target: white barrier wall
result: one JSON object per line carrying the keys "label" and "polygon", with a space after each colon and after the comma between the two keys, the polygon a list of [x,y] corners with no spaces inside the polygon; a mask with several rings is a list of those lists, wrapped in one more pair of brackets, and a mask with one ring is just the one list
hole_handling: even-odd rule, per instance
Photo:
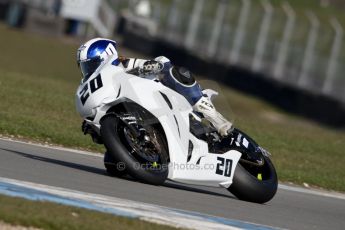
{"label": "white barrier wall", "polygon": [[[309,10],[302,12],[293,8],[287,1],[282,1],[282,5],[271,4],[269,0],[214,0],[210,1],[200,0],[168,0],[164,1],[152,0],[150,2],[153,13],[152,19],[160,26],[157,36],[176,45],[182,46],[194,53],[204,58],[210,58],[222,63],[241,66],[287,84],[321,94],[327,95],[341,101],[345,102],[345,54],[343,26],[333,15],[319,17],[316,13]],[[130,7],[141,0],[126,1],[122,0],[111,0],[112,4],[118,11],[122,7]]]}

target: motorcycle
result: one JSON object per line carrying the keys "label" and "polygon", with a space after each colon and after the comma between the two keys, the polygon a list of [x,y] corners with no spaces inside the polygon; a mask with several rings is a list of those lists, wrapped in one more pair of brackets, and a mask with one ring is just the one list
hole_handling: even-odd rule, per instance
{"label": "motorcycle", "polygon": [[[169,180],[190,184],[225,188],[238,198],[242,200],[259,203],[265,203],[273,198],[277,190],[278,181],[275,169],[270,158],[270,154],[245,133],[235,128],[227,137],[221,137],[211,124],[206,125],[201,115],[194,111],[184,96],[163,85],[156,75],[139,77],[137,68],[127,73],[121,68],[111,64],[114,60],[110,59],[87,79],[82,81],[76,92],[76,106],[79,113],[84,119],[83,130],[91,135],[96,143],[104,144],[107,151],[104,158],[105,167],[110,174],[120,176],[127,173],[134,178],[149,184],[160,185]],[[212,90],[203,91],[211,98],[216,92]]]}

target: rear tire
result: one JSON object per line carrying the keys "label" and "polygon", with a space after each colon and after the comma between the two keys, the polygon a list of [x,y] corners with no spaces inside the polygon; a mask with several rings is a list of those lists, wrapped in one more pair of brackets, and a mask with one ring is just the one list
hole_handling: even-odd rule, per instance
{"label": "rear tire", "polygon": [[131,152],[130,146],[126,143],[125,139],[125,131],[126,125],[124,122],[114,115],[108,115],[102,119],[101,124],[101,135],[105,146],[107,150],[115,161],[120,163],[124,165],[127,173],[134,178],[139,180],[150,184],[157,185],[163,184],[166,179],[168,175],[168,156],[165,144],[166,143],[163,139],[164,137],[160,130],[157,127],[151,126],[154,130],[155,129],[157,141],[163,145],[162,152],[159,153],[159,157],[160,161],[159,164],[159,168],[148,167],[147,164],[150,164],[150,162],[144,162],[134,156]]}
{"label": "rear tire", "polygon": [[123,169],[121,166],[123,165],[119,164],[118,163],[118,162],[113,159],[109,152],[106,152],[104,155],[104,165],[108,174],[111,176],[119,177],[123,176],[127,174],[124,167]]}

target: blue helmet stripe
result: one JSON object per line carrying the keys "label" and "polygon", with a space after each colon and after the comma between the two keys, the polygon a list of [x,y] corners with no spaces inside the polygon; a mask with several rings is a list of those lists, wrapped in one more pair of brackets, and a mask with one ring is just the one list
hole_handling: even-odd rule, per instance
{"label": "blue helmet stripe", "polygon": [[112,44],[116,49],[116,43],[109,40],[100,40],[95,42],[88,48],[87,55],[87,59],[91,59],[95,57],[99,56],[104,52],[105,52],[109,44]]}

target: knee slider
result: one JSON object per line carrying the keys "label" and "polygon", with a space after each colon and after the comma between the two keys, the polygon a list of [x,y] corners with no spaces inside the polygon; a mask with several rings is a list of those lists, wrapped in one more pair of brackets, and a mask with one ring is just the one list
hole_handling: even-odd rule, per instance
{"label": "knee slider", "polygon": [[173,68],[172,66],[172,70],[171,72],[175,80],[179,82],[181,84],[189,86],[193,85],[195,83],[195,79],[192,73],[187,69],[183,67],[178,67],[174,66]]}

